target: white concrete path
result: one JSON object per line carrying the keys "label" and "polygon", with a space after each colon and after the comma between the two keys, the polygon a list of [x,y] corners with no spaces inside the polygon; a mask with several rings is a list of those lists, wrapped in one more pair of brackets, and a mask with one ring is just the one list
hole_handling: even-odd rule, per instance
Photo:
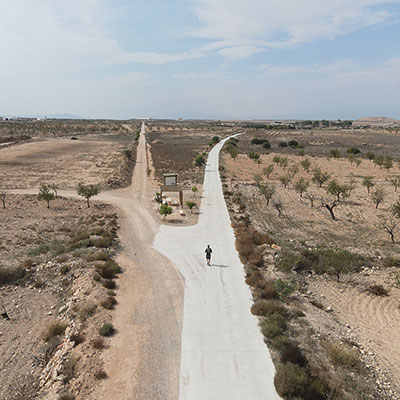
{"label": "white concrete path", "polygon": [[[245,282],[243,268],[234,245],[234,235],[223,195],[218,169],[219,152],[224,140],[213,148],[209,155],[206,168],[199,222],[193,227],[172,227],[163,225],[156,237],[153,246],[173,261],[184,276],[185,287],[181,366],[179,400],[270,400],[279,399],[274,387],[273,380],[275,370],[258,325],[258,320],[250,312],[252,301],[251,293]],[[204,251],[208,243],[213,249],[211,266],[206,265]]]}

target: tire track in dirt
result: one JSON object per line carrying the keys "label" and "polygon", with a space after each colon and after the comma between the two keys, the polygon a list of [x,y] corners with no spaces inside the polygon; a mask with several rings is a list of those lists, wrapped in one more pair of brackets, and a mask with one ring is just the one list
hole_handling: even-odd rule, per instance
{"label": "tire track in dirt", "polygon": [[344,324],[348,324],[353,328],[359,339],[362,346],[370,352],[376,355],[377,363],[391,379],[394,387],[399,391],[400,373],[400,338],[398,333],[400,329],[400,291],[394,288],[388,297],[379,297],[367,294],[358,287],[353,287],[348,284],[332,282],[326,282],[322,281],[314,282],[309,286],[312,291],[324,297],[328,305],[332,307],[339,321]]}

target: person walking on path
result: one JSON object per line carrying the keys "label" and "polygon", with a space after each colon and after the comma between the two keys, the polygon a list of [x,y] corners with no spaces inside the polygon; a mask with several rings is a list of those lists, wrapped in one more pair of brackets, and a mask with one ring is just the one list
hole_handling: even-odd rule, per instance
{"label": "person walking on path", "polygon": [[207,265],[211,266],[210,265],[211,258],[212,248],[211,250],[210,245],[207,245],[207,248],[205,250],[206,255],[206,259]]}

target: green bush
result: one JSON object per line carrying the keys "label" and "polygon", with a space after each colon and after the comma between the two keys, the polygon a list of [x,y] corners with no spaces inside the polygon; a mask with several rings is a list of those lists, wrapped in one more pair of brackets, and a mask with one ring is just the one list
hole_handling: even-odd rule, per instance
{"label": "green bush", "polygon": [[284,333],[287,327],[286,318],[278,312],[275,312],[263,320],[261,324],[261,329],[264,336],[269,339],[272,339]]}
{"label": "green bush", "polygon": [[93,258],[93,260],[102,261],[107,261],[109,260],[109,256],[106,251],[101,250],[94,253]]}
{"label": "green bush", "polygon": [[64,265],[65,266],[61,266],[59,269],[59,273],[63,275],[64,275],[69,272],[70,268],[68,266]]}
{"label": "green bush", "polygon": [[107,336],[105,337],[111,336],[113,335],[115,331],[114,327],[112,323],[103,323],[103,324],[99,330],[100,335],[103,336]]}
{"label": "green bush", "polygon": [[284,147],[288,147],[288,146],[287,142],[283,141],[282,141],[280,142],[279,143],[279,147],[284,148]]}
{"label": "green bush", "polygon": [[274,380],[275,387],[279,395],[285,398],[293,398],[296,396],[301,399],[307,388],[308,379],[306,370],[298,365],[289,362],[287,363],[281,364],[278,366]]}
{"label": "green bush", "polygon": [[298,141],[294,140],[290,140],[288,143],[288,146],[292,148],[296,148],[301,147]]}
{"label": "green bush", "polygon": [[349,154],[355,154],[353,155],[361,153],[360,149],[356,147],[352,147],[346,150],[348,151],[345,151]]}

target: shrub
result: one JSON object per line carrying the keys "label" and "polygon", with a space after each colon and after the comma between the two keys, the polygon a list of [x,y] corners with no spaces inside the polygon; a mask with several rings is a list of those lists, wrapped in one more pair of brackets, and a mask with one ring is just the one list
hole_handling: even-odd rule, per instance
{"label": "shrub", "polygon": [[85,319],[91,316],[95,313],[97,306],[97,305],[89,301],[86,302],[79,306],[78,311],[79,316],[83,319]]}
{"label": "shrub", "polygon": [[280,304],[279,303],[274,301],[261,300],[259,301],[258,301],[252,305],[251,310],[252,314],[259,316],[266,316],[271,315],[275,313],[280,313],[278,314],[284,315],[286,312],[285,308]]}
{"label": "shrub", "polygon": [[50,250],[50,246],[47,244],[41,244],[35,248],[30,250],[28,253],[30,255],[34,256],[38,256],[42,254],[47,254]]}
{"label": "shrub", "polygon": [[372,284],[366,288],[366,292],[373,295],[380,296],[388,296],[389,294],[389,293],[387,289],[381,285],[377,284]]}
{"label": "shrub", "polygon": [[307,374],[305,369],[295,364],[289,362],[287,363],[281,364],[278,366],[274,380],[275,387],[278,393],[285,398],[292,398],[296,396],[303,398],[302,397],[307,388]]}
{"label": "shrub", "polygon": [[330,156],[334,158],[340,158],[341,155],[339,150],[337,149],[333,149],[329,151]]}
{"label": "shrub", "polygon": [[66,328],[66,324],[65,324],[59,320],[55,320],[55,321],[50,322],[45,329],[42,334],[42,337],[45,342],[47,342],[52,338],[60,335],[64,332]]}
{"label": "shrub", "polygon": [[117,302],[115,298],[111,296],[109,296],[100,303],[102,307],[109,310],[114,308],[114,306]]}
{"label": "shrub", "polygon": [[75,396],[70,392],[66,390],[64,390],[59,394],[58,399],[59,400],[75,400]]}
{"label": "shrub", "polygon": [[262,147],[266,149],[270,149],[271,148],[271,144],[267,141],[263,143],[262,146]]}
{"label": "shrub", "polygon": [[282,141],[280,142],[279,143],[279,147],[284,148],[284,147],[288,147],[288,146],[287,142],[283,141]]}
{"label": "shrub", "polygon": [[[111,246],[112,241],[112,237],[108,236],[109,237],[103,237],[96,239],[93,240],[93,245],[98,248],[107,248]],[[88,245],[87,247],[89,247]]]}
{"label": "shrub", "polygon": [[108,337],[114,334],[115,330],[112,323],[103,323],[103,324],[99,330],[100,335]]}
{"label": "shrub", "polygon": [[261,287],[261,284],[258,293],[261,298],[268,300],[273,299],[277,299],[278,297],[278,293],[273,283],[273,281],[264,281]]}
{"label": "shrub", "polygon": [[104,264],[96,264],[95,267],[97,271],[101,277],[107,279],[111,279],[115,277],[114,273]]}
{"label": "shrub", "polygon": [[255,287],[259,287],[261,288],[264,282],[264,277],[260,271],[256,270],[254,271],[252,271],[246,279],[246,283],[250,286]]}
{"label": "shrub", "polygon": [[62,266],[59,268],[59,272],[60,274],[65,275],[70,270],[68,266],[64,265],[65,266]]}
{"label": "shrub", "polygon": [[297,287],[297,283],[294,277],[293,277],[289,280],[276,279],[274,282],[274,285],[278,293],[278,295],[281,300],[286,302],[291,293],[295,291]]}
{"label": "shrub", "polygon": [[271,339],[275,337],[283,334],[287,327],[286,320],[284,316],[276,312],[270,315],[266,319],[262,321],[261,328],[263,334],[266,338]]}
{"label": "shrub", "polygon": [[279,336],[274,337],[270,342],[272,346],[278,350],[283,351],[287,348],[293,343],[290,338],[286,337],[288,336],[279,335]]}
{"label": "shrub", "polygon": [[75,357],[71,355],[70,356],[68,359],[67,358],[63,365],[63,369],[64,381],[67,382],[68,382],[74,377],[75,373],[75,368],[78,361],[78,358]]}
{"label": "shrub", "polygon": [[4,267],[0,266],[0,285],[10,284],[13,283],[17,284],[24,278],[26,274],[26,270],[22,267],[14,267],[16,268],[8,267]]}
{"label": "shrub", "polygon": [[107,378],[107,373],[103,370],[99,370],[94,373],[95,378],[99,380]]}
{"label": "shrub", "polygon": [[93,279],[98,282],[101,281],[101,277],[96,271],[93,275]]}
{"label": "shrub", "polygon": [[99,337],[92,340],[91,343],[94,348],[99,350],[104,348],[104,339],[101,337]]}
{"label": "shrub", "polygon": [[360,149],[356,147],[352,147],[346,150],[348,151],[345,151],[349,154],[357,154],[361,153]]}
{"label": "shrub", "polygon": [[288,146],[292,148],[296,148],[300,147],[299,142],[295,140],[291,140],[288,142]]}
{"label": "shrub", "polygon": [[349,345],[337,342],[325,342],[324,346],[326,349],[329,356],[332,360],[334,364],[347,368],[357,368],[360,364],[360,360],[357,351],[351,347]]}
{"label": "shrub", "polygon": [[282,351],[281,356],[281,362],[285,363],[288,362],[299,365],[301,367],[306,367],[307,365],[307,361],[300,349],[296,344],[292,343],[291,343]]}
{"label": "shrub", "polygon": [[116,292],[114,290],[110,290],[110,289],[106,291],[106,294],[109,296],[116,296]]}
{"label": "shrub", "polygon": [[196,156],[194,162],[196,166],[200,167],[204,164],[205,164],[206,161],[204,156],[200,154]]}
{"label": "shrub", "polygon": [[93,260],[102,261],[108,261],[109,259],[109,255],[103,250],[101,250],[94,253],[93,258]]}
{"label": "shrub", "polygon": [[103,281],[103,286],[107,289],[114,289],[116,286],[116,284],[114,280],[110,279],[107,279]]}
{"label": "shrub", "polygon": [[70,340],[74,342],[75,343],[74,346],[75,347],[84,342],[84,338],[83,334],[82,334],[78,332],[71,335]]}

